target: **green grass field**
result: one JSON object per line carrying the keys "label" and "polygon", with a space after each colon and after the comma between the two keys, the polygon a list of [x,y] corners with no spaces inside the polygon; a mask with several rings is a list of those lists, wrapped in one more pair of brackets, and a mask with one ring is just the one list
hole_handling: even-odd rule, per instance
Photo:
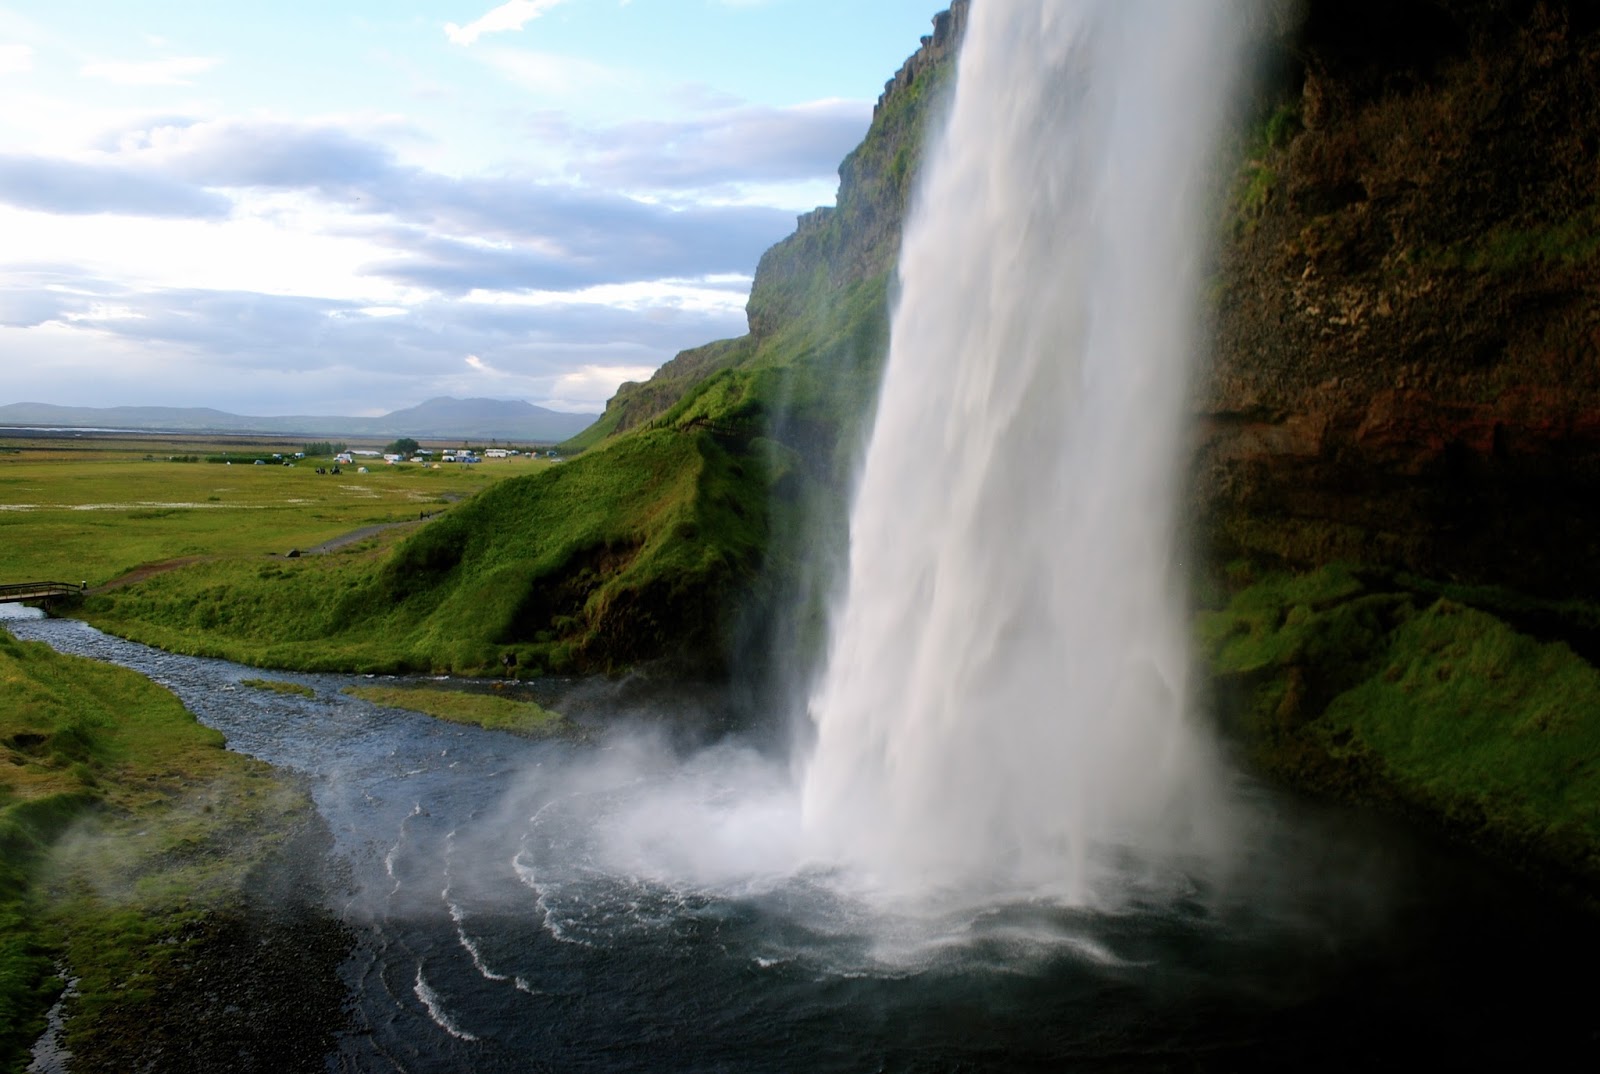
{"label": "green grass field", "polygon": [[292,466],[169,461],[258,446],[263,453],[293,454],[301,445],[283,440],[256,445],[154,437],[56,438],[31,439],[0,435],[0,544],[7,548],[0,582],[48,580],[101,584],[148,564],[193,557],[251,556],[305,549],[365,526],[415,520],[439,512],[501,480],[550,466],[547,461],[528,457],[426,468],[420,465],[387,466],[380,460],[367,460],[368,474],[346,465],[339,475],[315,473],[317,466],[332,467],[331,459],[305,459]]}

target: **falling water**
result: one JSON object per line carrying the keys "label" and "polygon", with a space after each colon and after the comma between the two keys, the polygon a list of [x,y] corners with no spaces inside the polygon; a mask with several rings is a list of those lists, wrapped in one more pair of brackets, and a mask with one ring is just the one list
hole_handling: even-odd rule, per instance
{"label": "falling water", "polygon": [[818,741],[804,780],[804,827],[816,850],[892,889],[1042,890],[1078,902],[1099,896],[1109,863],[1196,847],[1218,814],[1215,765],[1188,717],[1186,618],[1174,529],[1189,365],[1200,348],[1194,296],[1204,252],[1209,162],[1239,63],[1233,5],[1182,0],[993,0],[974,5],[948,119],[905,233],[889,363],[851,522],[850,575],[825,674],[811,705]]}

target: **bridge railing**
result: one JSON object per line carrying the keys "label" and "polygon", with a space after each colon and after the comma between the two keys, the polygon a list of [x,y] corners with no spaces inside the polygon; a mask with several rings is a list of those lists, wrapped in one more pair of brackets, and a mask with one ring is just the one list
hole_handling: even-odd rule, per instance
{"label": "bridge railing", "polygon": [[0,602],[4,602],[28,599],[43,599],[51,597],[79,595],[85,591],[87,585],[52,581],[0,584]]}

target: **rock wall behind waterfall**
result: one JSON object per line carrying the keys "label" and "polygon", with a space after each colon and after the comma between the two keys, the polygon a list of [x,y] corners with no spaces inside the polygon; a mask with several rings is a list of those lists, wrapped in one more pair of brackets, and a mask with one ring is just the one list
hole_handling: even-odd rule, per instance
{"label": "rock wall behind waterfall", "polygon": [[1268,91],[1237,186],[1216,285],[1216,361],[1196,400],[1203,419],[1192,505],[1220,555],[1264,552],[1301,565],[1341,559],[1408,570],[1442,579],[1504,585],[1551,597],[1600,595],[1600,151],[1600,11],[1582,2],[1348,2],[1306,5],[1289,39],[1276,91]]}

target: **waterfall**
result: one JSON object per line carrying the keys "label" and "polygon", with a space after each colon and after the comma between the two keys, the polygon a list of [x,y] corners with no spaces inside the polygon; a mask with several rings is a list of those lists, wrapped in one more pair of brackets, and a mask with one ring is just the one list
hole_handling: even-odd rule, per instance
{"label": "waterfall", "polygon": [[905,230],[888,364],[852,513],[849,575],[824,674],[810,702],[817,742],[803,777],[803,826],[812,851],[896,889],[1041,890],[1075,902],[1094,898],[1109,861],[1191,847],[1219,811],[1215,759],[1189,717],[1187,616],[1175,534],[1190,365],[1201,348],[1196,294],[1205,255],[1212,157],[1240,62],[1235,4],[1181,0],[982,0],[973,7],[944,135],[931,145],[924,180]]}

